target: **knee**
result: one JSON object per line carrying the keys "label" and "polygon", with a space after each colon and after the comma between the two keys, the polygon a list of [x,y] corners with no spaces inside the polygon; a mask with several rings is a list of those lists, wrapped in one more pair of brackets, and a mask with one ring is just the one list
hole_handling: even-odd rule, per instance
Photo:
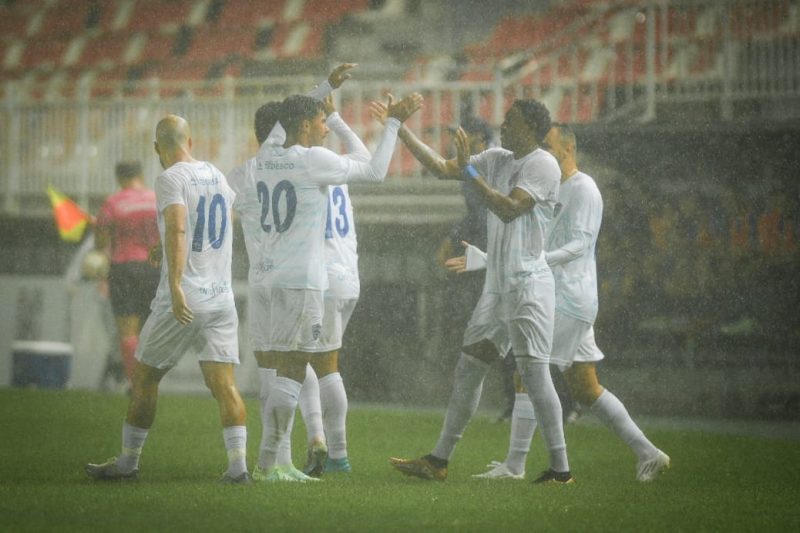
{"label": "knee", "polygon": [[578,378],[567,373],[567,382],[573,399],[585,407],[589,407],[595,402],[602,392],[602,387],[595,381]]}
{"label": "knee", "polygon": [[496,349],[490,341],[484,340],[474,344],[463,347],[462,351],[467,354],[488,364],[494,363],[498,358],[498,354]]}

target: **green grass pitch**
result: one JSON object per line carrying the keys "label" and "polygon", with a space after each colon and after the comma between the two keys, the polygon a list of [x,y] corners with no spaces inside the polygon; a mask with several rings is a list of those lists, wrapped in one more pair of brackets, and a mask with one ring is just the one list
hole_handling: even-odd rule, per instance
{"label": "green grass pitch", "polygon": [[[215,401],[205,396],[164,396],[142,457],[139,481],[130,483],[99,483],[88,480],[82,466],[118,454],[122,421],[127,401],[123,396],[67,391],[25,391],[4,389],[0,393],[0,531],[487,531],[800,531],[800,445],[797,441],[664,429],[648,431],[650,438],[671,455],[674,467],[657,481],[645,485],[634,480],[634,454],[599,424],[581,423],[567,427],[567,439],[576,485],[556,487],[533,486],[529,480],[546,466],[545,454],[539,435],[534,441],[526,481],[488,481],[471,479],[491,460],[505,457],[509,427],[479,415],[473,420],[457,450],[446,482],[428,482],[404,477],[387,466],[390,455],[415,456],[428,452],[435,443],[444,412],[352,406],[348,422],[349,452],[354,471],[349,475],[330,475],[313,484],[255,484],[248,486],[225,486],[215,483],[226,463]],[[253,467],[261,428],[257,402],[248,399],[249,421],[248,463]],[[301,467],[304,454],[304,429],[298,415],[294,439],[294,462]]]}

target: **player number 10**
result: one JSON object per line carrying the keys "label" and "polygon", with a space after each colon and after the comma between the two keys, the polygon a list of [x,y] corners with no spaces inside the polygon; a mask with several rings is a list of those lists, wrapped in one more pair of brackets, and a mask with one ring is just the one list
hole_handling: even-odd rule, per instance
{"label": "player number 10", "polygon": [[[226,230],[227,222],[227,209],[223,196],[219,194],[215,194],[212,198],[208,210],[208,214],[206,214],[206,196],[200,195],[196,211],[197,216],[192,243],[192,251],[199,252],[203,250],[203,241],[206,224],[206,219],[208,219],[208,241],[212,248],[219,249],[222,245]],[[217,232],[217,222],[218,210],[221,222],[218,234]]]}

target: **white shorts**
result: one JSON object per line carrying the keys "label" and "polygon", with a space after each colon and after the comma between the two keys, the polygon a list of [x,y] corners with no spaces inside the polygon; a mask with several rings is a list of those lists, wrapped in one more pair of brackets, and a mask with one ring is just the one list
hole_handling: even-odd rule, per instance
{"label": "white shorts", "polygon": [[173,368],[188,351],[195,353],[199,361],[204,361],[239,364],[238,345],[238,319],[235,307],[232,304],[229,308],[203,312],[194,311],[194,318],[190,324],[182,325],[175,319],[171,309],[151,312],[142,328],[136,352],[136,359],[149,366],[161,369]]}
{"label": "white shorts", "polygon": [[494,344],[500,357],[505,357],[510,347],[515,356],[531,356],[548,362],[551,351],[554,319],[555,296],[553,276],[549,268],[541,268],[532,273],[525,284],[517,290],[505,293],[482,293],[465,331],[463,345],[469,346],[487,339]]}
{"label": "white shorts", "polygon": [[551,356],[551,363],[556,364],[562,372],[569,368],[575,362],[596,362],[603,359],[604,355],[596,344],[592,324],[556,311],[555,316],[555,324],[553,338],[553,348]]}
{"label": "white shorts", "polygon": [[324,351],[332,351],[341,348],[343,335],[358,301],[358,298],[350,298],[346,299],[338,298],[326,295],[324,299],[324,311],[322,331],[320,343]]}
{"label": "white shorts", "polygon": [[266,289],[262,288],[249,288],[248,321],[252,351],[278,351],[285,352],[292,351],[315,352],[327,351],[320,344],[323,319],[323,292],[316,290],[277,288]]}

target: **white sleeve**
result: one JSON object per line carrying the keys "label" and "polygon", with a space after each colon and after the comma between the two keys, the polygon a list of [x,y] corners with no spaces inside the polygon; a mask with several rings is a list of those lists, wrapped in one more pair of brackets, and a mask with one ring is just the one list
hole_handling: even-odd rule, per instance
{"label": "white sleeve", "polygon": [[175,176],[168,172],[164,172],[156,179],[155,186],[155,190],[156,194],[158,211],[163,212],[165,208],[172,204],[186,205],[183,188],[183,180]]}
{"label": "white sleeve", "polygon": [[487,253],[472,245],[467,245],[465,253],[465,271],[473,271],[486,269],[487,259]]}
{"label": "white sleeve", "polygon": [[326,122],[329,127],[345,145],[346,157],[359,161],[366,162],[370,162],[371,154],[362,141],[352,130],[341,117],[337,111],[328,116]]}
{"label": "white sleeve", "polygon": [[591,189],[583,188],[577,191],[569,207],[572,223],[568,236],[569,240],[562,246],[554,250],[546,252],[545,257],[548,265],[552,267],[567,263],[580,257],[589,249],[596,240],[599,233],[602,216],[602,198]]}
{"label": "white sleeve", "polygon": [[531,196],[537,203],[555,202],[557,197],[558,185],[560,181],[560,169],[554,161],[552,163],[545,160],[535,159],[526,163],[521,170],[521,176],[515,187],[521,189]]}
{"label": "white sleeve", "polygon": [[319,85],[310,91],[307,95],[308,96],[316,100],[320,101],[324,100],[327,96],[333,92],[333,88],[327,79]]}
{"label": "white sleeve", "polygon": [[391,117],[387,122],[376,150],[368,162],[359,161],[338,155],[333,152],[322,147],[313,147],[308,152],[308,166],[310,174],[318,185],[333,185],[358,182],[382,182],[385,178],[394,150],[397,138],[397,133],[402,123]]}

